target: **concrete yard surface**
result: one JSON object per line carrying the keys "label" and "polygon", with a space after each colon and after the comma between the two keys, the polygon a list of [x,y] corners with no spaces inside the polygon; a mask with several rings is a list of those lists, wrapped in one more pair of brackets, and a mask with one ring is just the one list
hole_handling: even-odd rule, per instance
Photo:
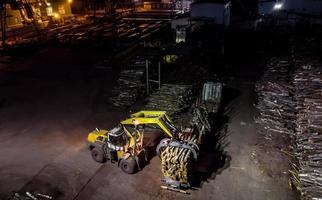
{"label": "concrete yard surface", "polygon": [[[96,163],[91,157],[86,145],[87,133],[95,128],[111,128],[127,115],[128,111],[113,107],[106,102],[116,82],[118,71],[112,71],[95,69],[94,64],[97,58],[96,51],[81,52],[65,48],[47,48],[40,51],[19,61],[9,64],[1,64],[0,79],[0,109],[0,199],[6,199],[14,192],[36,191],[53,196],[57,199],[97,200],[110,199],[207,199],[230,200],[256,200],[263,199],[280,200],[295,199],[294,194],[288,187],[288,174],[277,176],[266,173],[262,166],[251,157],[255,152],[257,157],[261,157],[262,151],[258,151],[257,143],[260,138],[254,120],[256,113],[254,107],[253,80],[243,76],[229,80],[227,87],[239,92],[227,106],[231,109],[227,114],[229,119],[228,124],[228,135],[226,139],[228,145],[225,150],[229,156],[226,167],[219,171],[215,172],[203,182],[200,187],[194,187],[187,195],[161,189],[161,174],[159,158],[155,156],[142,170],[133,175],[126,174],[114,164],[108,162],[104,164]],[[277,165],[284,160],[271,160],[272,165]]]}

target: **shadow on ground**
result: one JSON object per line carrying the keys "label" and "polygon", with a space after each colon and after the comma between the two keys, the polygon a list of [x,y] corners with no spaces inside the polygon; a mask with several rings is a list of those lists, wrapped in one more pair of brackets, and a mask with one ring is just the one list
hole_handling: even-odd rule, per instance
{"label": "shadow on ground", "polygon": [[222,102],[226,102],[220,105],[218,113],[209,115],[209,120],[211,127],[213,127],[210,133],[208,133],[204,139],[205,143],[202,147],[201,152],[201,156],[199,160],[196,164],[196,169],[192,186],[195,187],[202,187],[204,182],[208,182],[209,179],[215,179],[217,175],[221,174],[225,169],[229,168],[232,157],[228,153],[225,149],[229,146],[229,142],[226,140],[229,135],[228,124],[230,121],[229,112],[227,112],[227,106],[236,98],[240,95],[239,90],[232,88],[224,88],[223,93]]}

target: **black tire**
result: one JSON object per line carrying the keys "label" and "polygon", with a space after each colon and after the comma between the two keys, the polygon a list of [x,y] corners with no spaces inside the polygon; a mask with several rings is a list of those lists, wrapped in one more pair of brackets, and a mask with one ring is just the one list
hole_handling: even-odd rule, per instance
{"label": "black tire", "polygon": [[134,158],[132,157],[129,158],[125,160],[124,159],[120,161],[120,166],[123,172],[127,173],[128,174],[132,174],[136,172],[138,167],[136,162]]}
{"label": "black tire", "polygon": [[98,148],[95,148],[91,150],[91,154],[93,159],[97,162],[100,163],[104,163],[106,160],[103,150],[102,150]]}

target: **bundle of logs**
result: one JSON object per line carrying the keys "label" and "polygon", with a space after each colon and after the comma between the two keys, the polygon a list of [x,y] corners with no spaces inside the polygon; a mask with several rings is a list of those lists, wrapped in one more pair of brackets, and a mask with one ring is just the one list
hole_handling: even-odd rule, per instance
{"label": "bundle of logs", "polygon": [[174,119],[181,113],[186,110],[190,108],[193,100],[193,96],[192,86],[188,85],[165,84],[161,86],[160,90],[150,95],[147,99],[147,103],[144,108],[144,109],[149,110],[160,110],[167,111],[168,114]]}
{"label": "bundle of logs", "polygon": [[298,62],[285,61],[279,60],[272,60],[267,69],[261,81],[256,84],[256,89],[259,100],[256,107],[260,110],[260,115],[257,121],[267,130],[267,134],[271,131],[288,134],[292,142],[291,148],[294,159],[291,164],[290,174],[292,183],[300,192],[303,199],[318,199],[322,198],[322,108],[322,74],[317,68],[310,65],[302,64],[305,62]]}
{"label": "bundle of logs", "polygon": [[[170,146],[166,146],[162,151],[160,155],[161,161],[161,170],[164,177],[166,181],[171,182],[178,182],[175,184],[178,188],[183,186],[189,187],[189,183],[191,180],[192,172],[193,172],[192,168],[194,160],[192,154],[192,150],[180,147]],[[192,143],[197,144],[198,137],[192,129],[187,129],[180,132],[178,137],[180,141],[186,144]]]}
{"label": "bundle of logs", "polygon": [[[175,140],[165,139],[158,145],[157,151],[160,156],[161,162],[161,168],[165,183],[164,187],[174,189],[185,189],[191,187],[192,179],[194,171],[194,165],[198,159],[200,148],[207,143],[205,135],[212,133],[212,123],[210,123],[210,114],[217,114],[218,109],[212,109],[220,105],[222,90],[222,84],[216,83],[211,84],[205,83],[208,87],[204,87],[201,94],[209,93],[208,97],[213,101],[209,102],[205,100],[201,102],[202,95],[195,101],[192,111],[186,120],[185,127],[180,127],[176,132],[177,135]],[[179,91],[182,92],[171,93],[174,95],[170,98],[164,98],[163,103],[168,106],[172,104],[172,102],[180,101],[180,99],[188,99],[191,103],[181,100],[181,105],[176,113],[183,108],[191,107],[192,101],[186,95],[190,95],[190,88],[186,86],[181,86]],[[210,91],[216,91],[217,95],[210,95],[215,93]],[[213,104],[207,108],[206,104]],[[172,85],[166,85],[168,86],[177,87]],[[187,129],[186,125],[190,125]]]}
{"label": "bundle of logs", "polygon": [[110,100],[113,104],[114,105],[120,107],[128,107],[133,105],[141,94],[145,86],[144,86],[143,82],[144,70],[142,69],[134,69],[130,70],[125,70],[121,71],[120,76],[117,82],[117,86],[113,89],[113,92],[114,96],[110,98]]}
{"label": "bundle of logs", "polygon": [[206,133],[210,132],[210,127],[208,119],[208,113],[202,108],[195,108],[195,111],[193,112],[193,116],[190,123],[192,126],[188,128],[179,128],[178,133],[177,140],[173,141],[169,139],[165,139],[165,147],[160,149],[159,153],[161,161],[161,170],[164,177],[165,184],[173,188],[187,188],[191,187],[192,179],[194,171],[194,165],[198,158],[199,153],[199,148],[205,141],[203,139]]}
{"label": "bundle of logs", "polygon": [[[197,151],[194,146],[191,146],[192,149],[183,148],[181,145],[170,146],[171,140],[166,140],[167,145],[164,148],[160,149],[161,169],[165,181],[167,185],[172,185],[172,187],[180,188],[183,187],[189,187],[189,182],[191,181],[192,169],[192,165],[194,161],[192,151]],[[150,95],[148,99],[144,109],[149,110],[165,110],[174,120],[181,113],[191,107],[193,95],[192,94],[192,86],[185,85],[163,84],[159,91]],[[198,136],[195,130],[191,128],[180,129],[182,130],[178,130],[178,140],[183,144],[188,145],[192,143],[197,144],[198,140]]]}

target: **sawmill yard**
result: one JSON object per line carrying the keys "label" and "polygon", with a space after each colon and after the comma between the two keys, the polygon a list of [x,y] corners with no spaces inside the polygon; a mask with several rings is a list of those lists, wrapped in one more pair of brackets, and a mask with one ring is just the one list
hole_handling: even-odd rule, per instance
{"label": "sawmill yard", "polygon": [[[312,32],[305,28],[262,31],[237,31],[232,28],[226,30],[215,39],[196,37],[192,44],[168,44],[172,37],[168,26],[161,22],[141,23],[130,21],[117,23],[118,33],[125,36],[117,38],[117,43],[110,38],[112,24],[108,21],[100,24],[82,25],[52,34],[51,38],[42,43],[30,43],[1,52],[0,59],[0,199],[7,199],[16,192],[22,195],[26,192],[46,194],[55,199],[103,200],[108,199],[189,199],[250,200],[267,199],[278,200],[299,199],[300,194],[318,198],[321,193],[318,188],[316,175],[311,173],[319,163],[316,158],[319,136],[307,139],[305,134],[299,139],[292,136],[302,131],[306,120],[313,118],[311,132],[318,131],[320,122],[310,110],[313,104],[319,112],[321,102],[322,78],[320,73],[322,45],[319,28],[311,28]],[[192,186],[186,194],[162,189],[162,172],[159,157],[153,152],[141,170],[132,175],[126,174],[115,164],[108,162],[101,164],[93,160],[87,145],[87,135],[96,128],[111,129],[135,111],[147,108],[167,110],[179,125],[184,125],[186,117],[191,110],[198,94],[207,81],[224,83],[221,106],[214,122],[215,130],[208,143],[210,151],[200,157]],[[153,79],[158,80],[158,62],[161,62],[161,85],[151,85],[148,95],[145,86],[146,65],[150,65],[150,75]],[[183,111],[179,113],[170,113],[176,105],[167,104],[159,105],[158,98],[166,96],[168,92],[176,95],[168,102],[184,99],[179,106]],[[162,56],[174,51],[181,56],[173,62],[165,63]],[[294,155],[296,145],[302,148],[312,144],[311,151]],[[299,186],[299,174],[306,177],[304,187]],[[162,51],[155,47],[154,43],[164,44]],[[218,45],[224,44],[224,54]],[[295,113],[303,113],[299,119]],[[149,37],[148,46],[144,40]],[[306,167],[305,162],[312,163]],[[300,170],[298,162],[302,163]]]}

